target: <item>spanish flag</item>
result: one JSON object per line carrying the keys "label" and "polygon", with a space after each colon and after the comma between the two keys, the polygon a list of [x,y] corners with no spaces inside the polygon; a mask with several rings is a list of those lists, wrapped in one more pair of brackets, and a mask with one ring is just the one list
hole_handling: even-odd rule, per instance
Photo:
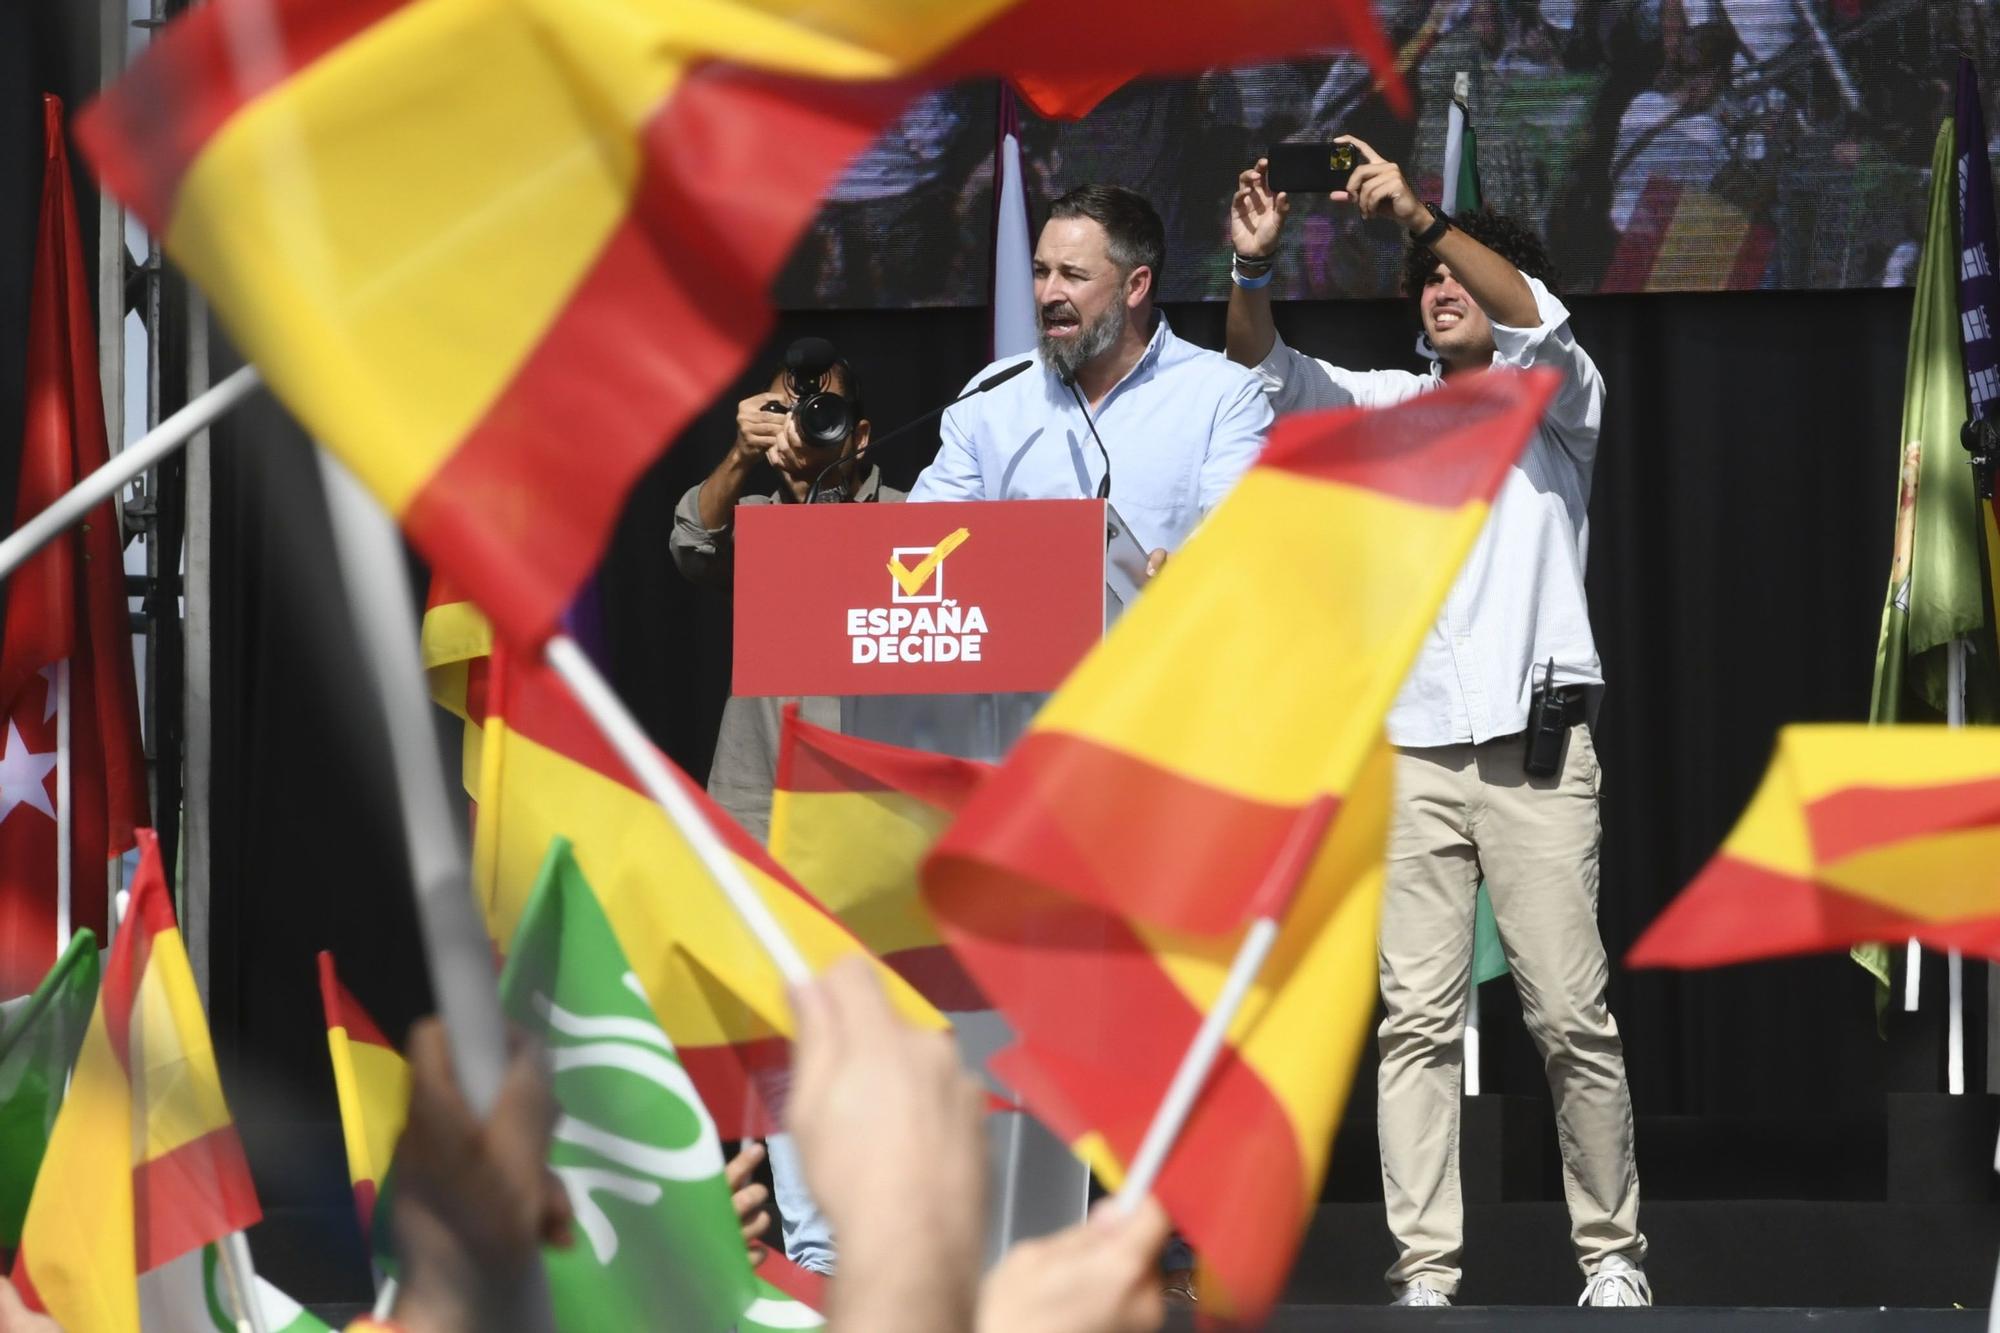
{"label": "spanish flag", "polygon": [[[474,887],[496,946],[511,942],[552,839],[567,837],[661,1023],[726,1139],[765,1133],[777,1128],[776,1090],[789,1063],[790,1007],[784,980],[659,807],[646,795],[557,679],[539,666],[525,666],[502,650],[491,658],[474,843]],[[747,878],[815,971],[867,949],[694,784],[675,768],[673,774],[715,827]],[[919,1026],[942,1031],[946,1020],[903,980],[883,968],[882,980],[898,1010]]]}
{"label": "spanish flag", "polygon": [[1155,1190],[1203,1259],[1223,1313],[1253,1321],[1274,1302],[1319,1190],[1331,1137],[1376,1001],[1375,939],[1391,769],[1381,722],[1488,512],[1492,497],[1557,385],[1553,374],[1490,372],[1384,411],[1344,411],[1283,420],[1260,461],[1038,716],[1033,728],[947,831],[923,869],[924,893],[948,943],[1020,1037],[991,1071],[1114,1182],[1131,1160],[1253,919],[1278,918],[1283,928]]}
{"label": "spanish flag", "polygon": [[1634,967],[1702,968],[1761,958],[1844,949],[1863,941],[1914,938],[1933,948],[2000,958],[2000,727],[1793,725],[1780,730],[1775,754],[1759,788],[1721,849],[1634,945],[1626,961]]}
{"label": "spanish flag", "polygon": [[1313,50],[1356,47],[1384,70],[1387,51],[1364,0],[1237,0],[1226,17],[1192,0],[1106,0],[1081,13],[1069,0],[601,0],[216,0],[181,17],[78,125],[101,180],[158,234],[286,404],[373,490],[435,567],[463,585],[512,643],[539,643],[599,554],[631,482],[741,368],[771,327],[766,289],[837,174],[920,87],[1005,71],[1059,79],[1248,63]]}
{"label": "spanish flag", "polygon": [[408,1111],[409,1075],[407,1063],[339,980],[331,952],[318,953],[319,980],[349,1173],[363,1236],[369,1236],[379,1187],[387,1172]]}
{"label": "spanish flag", "polygon": [[174,916],[153,832],[139,829],[140,865],[123,924],[107,957],[100,992],[29,1205],[13,1279],[27,1303],[77,1333],[137,1333],[139,1329],[137,1276],[259,1220],[261,1213],[221,1088],[203,1009]]}
{"label": "spanish flag", "polygon": [[794,704],[785,709],[771,813],[770,854],[870,949],[936,1007],[946,1011],[981,1011],[992,1007],[946,948],[918,894],[918,867],[931,846],[992,769],[991,765],[848,736],[802,721]]}

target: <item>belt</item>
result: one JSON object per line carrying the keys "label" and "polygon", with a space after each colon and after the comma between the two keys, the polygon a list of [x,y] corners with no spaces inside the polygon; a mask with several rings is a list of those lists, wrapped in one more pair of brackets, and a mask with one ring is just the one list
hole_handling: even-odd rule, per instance
{"label": "belt", "polygon": [[[1586,720],[1587,708],[1587,687],[1579,685],[1557,687],[1556,694],[1562,705],[1564,725],[1574,725]],[[1530,706],[1531,719],[1540,711],[1544,691],[1538,688],[1533,693]]]}

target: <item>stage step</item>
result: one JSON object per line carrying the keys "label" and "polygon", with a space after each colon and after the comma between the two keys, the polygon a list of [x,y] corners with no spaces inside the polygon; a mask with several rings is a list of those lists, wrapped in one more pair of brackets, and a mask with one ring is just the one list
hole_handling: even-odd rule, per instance
{"label": "stage step", "polygon": [[[1642,1203],[1641,1224],[1653,1248],[1645,1266],[1659,1299],[1672,1305],[1903,1308],[1984,1307],[1991,1294],[2000,1242],[2000,1203],[1916,1204],[1858,1201],[1660,1200]],[[1555,1202],[1468,1205],[1464,1298],[1488,1304],[1566,1306],[1574,1302],[1583,1281],[1571,1257],[1566,1209]],[[1380,1204],[1326,1203],[1318,1207],[1283,1299],[1296,1304],[1372,1306],[1387,1298],[1381,1275],[1394,1257]]]}
{"label": "stage step", "polygon": [[[1984,1311],[1947,1309],[1895,1310],[1812,1308],[1660,1308],[1645,1310],[1586,1310],[1571,1308],[1497,1306],[1442,1309],[1397,1309],[1378,1306],[1282,1306],[1266,1326],[1267,1333],[1495,1333],[1587,1333],[1591,1330],[1633,1330],[1637,1333],[1966,1333],[1986,1327]],[[1192,1317],[1177,1313],[1167,1326],[1178,1333],[1195,1328]]]}

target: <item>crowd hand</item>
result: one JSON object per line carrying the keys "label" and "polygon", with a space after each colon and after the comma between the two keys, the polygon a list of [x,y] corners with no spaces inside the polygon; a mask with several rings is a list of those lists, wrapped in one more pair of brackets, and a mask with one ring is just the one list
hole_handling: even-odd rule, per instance
{"label": "crowd hand", "polygon": [[915,1029],[895,1013],[867,962],[853,958],[792,992],[798,1032],[787,1116],[808,1185],[840,1240],[840,1264],[831,1292],[832,1326],[841,1333],[928,1333],[971,1326],[983,1241],[986,1153],[983,1091],[963,1070],[948,1035]]}
{"label": "crowd hand", "polygon": [[1017,1244],[987,1277],[981,1290],[976,1333],[1147,1333],[1162,1326],[1166,1314],[1157,1263],[1170,1231],[1169,1219],[1157,1202],[1147,1197],[1128,1215],[1111,1200],[1102,1201],[1088,1220],[1054,1235]]}
{"label": "crowd hand", "polygon": [[464,1099],[454,1077],[446,1035],[435,1018],[414,1024],[409,1035],[410,1099],[407,1121],[396,1154],[398,1195],[392,1221],[403,1289],[395,1311],[399,1325],[423,1333],[446,1333],[518,1324],[519,1300],[534,1293],[541,1245],[569,1246],[572,1218],[567,1195],[545,1163],[558,1112],[540,1048],[524,1043],[513,1052],[491,1115],[482,1123]]}
{"label": "crowd hand", "polygon": [[755,1171],[765,1158],[766,1150],[760,1142],[750,1141],[726,1164],[725,1173],[743,1239],[754,1263],[762,1257],[761,1237],[770,1229],[771,1216],[766,1206],[769,1199],[769,1189],[753,1180]]}
{"label": "crowd hand", "polygon": [[1275,253],[1281,240],[1285,219],[1289,210],[1289,199],[1285,193],[1272,193],[1268,180],[1268,160],[1260,157],[1254,167],[1240,174],[1230,213],[1230,235],[1235,252],[1247,258],[1269,257]]}
{"label": "crowd hand", "polygon": [[831,461],[825,448],[806,445],[799,433],[795,416],[788,414],[780,419],[782,423],[777,440],[770,448],[766,456],[773,467],[787,476],[809,481]]}
{"label": "crowd hand", "polygon": [[0,1275],[0,1333],[62,1333],[60,1326],[52,1317],[28,1309],[13,1284]]}
{"label": "crowd hand", "polygon": [[742,463],[753,463],[763,460],[772,448],[785,438],[785,430],[791,419],[789,413],[781,414],[765,410],[764,404],[774,401],[782,401],[777,394],[767,390],[739,402],[736,415],[737,432],[732,450]]}
{"label": "crowd hand", "polygon": [[1365,160],[1351,172],[1346,189],[1332,192],[1329,197],[1335,203],[1354,202],[1363,218],[1389,218],[1412,230],[1419,229],[1419,224],[1427,226],[1431,220],[1429,211],[1408,183],[1399,165],[1384,160],[1369,144],[1351,135],[1342,135],[1333,141],[1351,145]]}

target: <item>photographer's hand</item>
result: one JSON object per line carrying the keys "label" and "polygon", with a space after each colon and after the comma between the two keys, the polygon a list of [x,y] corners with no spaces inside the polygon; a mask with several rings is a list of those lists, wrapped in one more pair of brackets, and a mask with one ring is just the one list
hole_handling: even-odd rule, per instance
{"label": "photographer's hand", "polygon": [[791,415],[767,410],[765,404],[785,401],[781,393],[766,390],[743,400],[737,406],[735,439],[711,475],[703,482],[698,500],[700,524],[713,532],[727,527],[757,463],[765,460],[770,450],[782,440]]}

